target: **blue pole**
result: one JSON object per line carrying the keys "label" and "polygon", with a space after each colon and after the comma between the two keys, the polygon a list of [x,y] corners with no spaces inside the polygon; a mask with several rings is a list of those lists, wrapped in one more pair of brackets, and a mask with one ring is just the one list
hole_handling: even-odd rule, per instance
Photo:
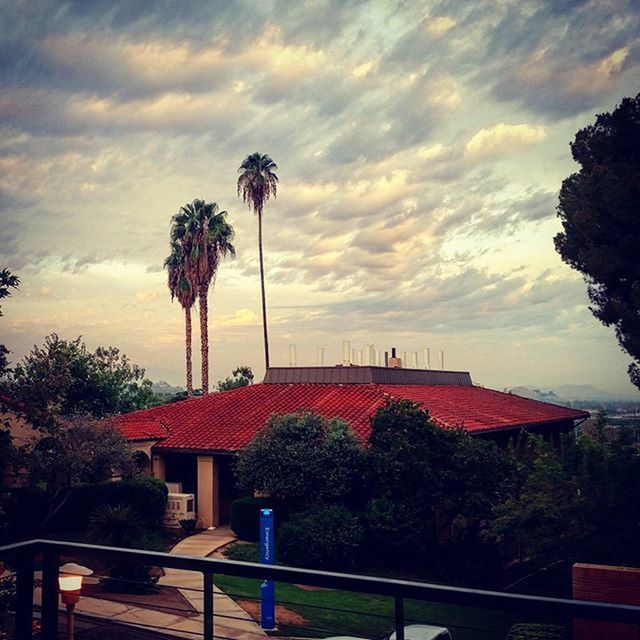
{"label": "blue pole", "polygon": [[[260,563],[270,565],[274,564],[275,558],[274,529],[274,517],[272,509],[260,509]],[[261,627],[266,630],[271,630],[275,628],[275,585],[273,581],[264,581],[261,586]]]}

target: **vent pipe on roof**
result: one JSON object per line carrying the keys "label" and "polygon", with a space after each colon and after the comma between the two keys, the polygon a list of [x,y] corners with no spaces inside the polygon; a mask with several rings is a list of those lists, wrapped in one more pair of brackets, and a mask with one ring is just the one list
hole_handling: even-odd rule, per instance
{"label": "vent pipe on roof", "polygon": [[296,345],[294,344],[290,344],[289,347],[289,366],[291,367],[295,367],[296,365]]}
{"label": "vent pipe on roof", "polygon": [[396,349],[394,346],[392,349],[392,354],[390,360],[389,358],[388,366],[394,368],[402,368],[403,364],[401,359],[396,356]]}
{"label": "vent pipe on roof", "polygon": [[385,367],[389,367],[389,353],[390,352],[386,351],[384,353],[384,365]]}
{"label": "vent pipe on roof", "polygon": [[424,365],[425,369],[431,369],[430,358],[430,349],[428,348],[423,349]]}
{"label": "vent pipe on roof", "polygon": [[324,348],[320,347],[318,348],[317,349],[317,356],[316,358],[318,367],[319,366],[324,366]]}
{"label": "vent pipe on roof", "polygon": [[404,352],[401,352],[401,365],[402,367],[406,367],[408,362],[407,356],[407,352],[406,351],[402,351]]}
{"label": "vent pipe on roof", "polygon": [[414,369],[418,369],[418,353],[416,352],[412,352],[411,357],[411,367]]}
{"label": "vent pipe on roof", "polygon": [[443,371],[445,369],[444,358],[444,352],[445,351],[441,350],[439,356],[440,354],[440,367]]}
{"label": "vent pipe on roof", "polygon": [[350,341],[346,340],[342,342],[343,348],[343,355],[342,360],[343,366],[349,366],[351,362],[351,352]]}

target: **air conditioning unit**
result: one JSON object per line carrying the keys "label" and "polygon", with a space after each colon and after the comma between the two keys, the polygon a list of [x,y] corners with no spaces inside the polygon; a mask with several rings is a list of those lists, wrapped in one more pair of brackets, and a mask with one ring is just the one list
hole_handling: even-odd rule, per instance
{"label": "air conditioning unit", "polygon": [[163,519],[163,525],[170,527],[180,527],[180,520],[196,519],[195,504],[195,495],[184,493],[168,493],[167,507]]}

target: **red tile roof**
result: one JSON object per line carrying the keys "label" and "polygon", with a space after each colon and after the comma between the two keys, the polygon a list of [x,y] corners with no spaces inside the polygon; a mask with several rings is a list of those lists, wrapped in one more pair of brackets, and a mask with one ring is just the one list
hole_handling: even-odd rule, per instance
{"label": "red tile roof", "polygon": [[461,427],[472,433],[586,418],[588,413],[479,387],[467,386],[433,386],[358,384],[257,384],[119,416],[115,420],[129,440],[160,439],[155,448],[221,451],[237,451],[250,441],[260,427],[275,413],[289,413],[302,409],[309,409],[331,418],[339,418],[349,423],[363,443],[370,434],[370,417],[389,399],[408,399],[422,404],[429,412],[436,423],[444,427]]}

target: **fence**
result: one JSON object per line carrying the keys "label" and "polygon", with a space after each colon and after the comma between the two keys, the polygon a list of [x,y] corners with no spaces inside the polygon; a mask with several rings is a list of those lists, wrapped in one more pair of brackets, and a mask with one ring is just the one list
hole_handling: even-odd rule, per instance
{"label": "fence", "polygon": [[[163,553],[48,540],[33,540],[0,547],[0,558],[6,559],[14,570],[16,579],[15,620],[15,637],[21,639],[31,638],[34,607],[34,573],[37,566],[42,569],[41,628],[41,640],[56,640],[58,636],[59,606],[58,601],[58,577],[61,556],[121,563],[127,562],[197,572],[203,576],[203,626],[201,636],[206,640],[215,638],[214,584],[216,575],[266,580],[325,589],[388,597],[393,601],[393,624],[397,640],[403,640],[406,620],[405,603],[417,601],[504,612],[534,620],[559,620],[569,625],[573,619],[591,620],[640,625],[640,607],[512,594],[390,579],[300,569],[288,567],[259,565],[250,563],[175,555]],[[354,615],[358,613],[376,615],[375,612],[351,611]],[[468,625],[473,628],[473,619]]]}

